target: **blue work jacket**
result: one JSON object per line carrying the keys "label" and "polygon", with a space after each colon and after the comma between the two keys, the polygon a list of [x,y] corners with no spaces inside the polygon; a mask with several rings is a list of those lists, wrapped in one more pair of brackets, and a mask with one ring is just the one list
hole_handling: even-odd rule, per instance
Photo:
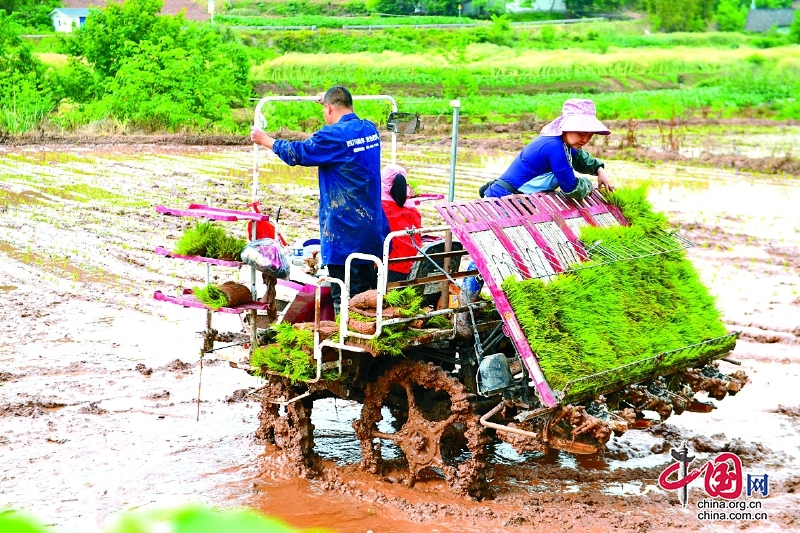
{"label": "blue work jacket", "polygon": [[[389,232],[389,226],[381,206],[381,157],[379,133],[373,123],[359,118],[352,113],[341,117],[337,123],[325,126],[305,141],[295,141],[275,140],[273,147],[274,154],[291,166],[318,166],[320,194],[319,213],[322,261],[324,265],[344,265],[349,254],[356,252],[372,254],[381,257],[384,238]],[[353,263],[367,263],[364,259]]]}
{"label": "blue work jacket", "polygon": [[[550,178],[548,186],[538,190],[554,190],[557,185],[565,192],[571,192],[576,188],[577,180],[572,167],[572,161],[578,159],[578,150],[567,148],[560,136],[540,136],[527,145],[523,149],[500,178],[514,188],[523,192],[532,192],[523,190],[523,186],[533,179],[546,175]],[[494,182],[485,192],[485,197],[501,197],[511,193]],[[565,150],[571,151],[569,159]]]}

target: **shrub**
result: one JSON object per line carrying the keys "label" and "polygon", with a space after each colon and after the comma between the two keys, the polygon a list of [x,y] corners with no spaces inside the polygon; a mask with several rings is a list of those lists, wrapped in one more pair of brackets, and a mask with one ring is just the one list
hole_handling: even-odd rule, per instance
{"label": "shrub", "polygon": [[540,33],[540,38],[542,42],[550,44],[555,41],[556,31],[555,27],[551,25],[546,25],[541,28]]}
{"label": "shrub", "polygon": [[84,58],[102,78],[113,78],[125,59],[135,54],[138,43],[147,40],[157,40],[161,38],[170,38],[174,40],[178,37],[183,17],[157,16],[163,6],[163,0],[128,0],[120,4],[111,2],[102,10],[92,10],[84,26],[74,33],[74,37],[65,41],[68,52],[74,56]]}
{"label": "shrub", "polygon": [[794,43],[800,43],[800,9],[795,11],[793,21],[790,27],[789,36],[790,41]]}
{"label": "shrub", "polygon": [[14,15],[22,27],[38,31],[47,30],[53,31],[52,21],[48,14],[55,8],[61,7],[62,0],[4,0],[0,2],[0,12],[5,12],[2,14]]}
{"label": "shrub", "polygon": [[720,31],[740,31],[744,29],[748,10],[747,6],[742,6],[738,0],[721,0],[717,7],[716,16],[717,25]]}
{"label": "shrub", "polygon": [[34,58],[29,48],[21,43],[19,36],[21,29],[12,17],[0,10],[0,111],[0,133],[18,134],[36,128],[53,108],[55,103],[46,75],[45,67],[41,62]]}
{"label": "shrub", "polygon": [[103,93],[102,98],[88,103],[62,120],[64,125],[102,119],[111,116],[148,131],[193,129],[234,131],[230,105],[241,105],[249,92],[248,80],[249,59],[227,29],[217,30],[204,26],[194,25],[184,29],[183,16],[158,16],[162,0],[129,0],[121,5],[110,3],[106,9],[93,14],[68,47],[74,60],[70,68],[88,82],[92,77],[78,65],[83,57],[94,70],[97,81],[93,89],[84,91],[69,82],[61,83],[64,94],[81,103],[94,94]]}
{"label": "shrub", "polygon": [[442,86],[443,96],[448,99],[457,98],[462,98],[468,96],[474,95],[478,93],[478,84],[476,78],[467,70],[461,69],[456,71],[451,71],[445,75],[442,81]]}
{"label": "shrub", "polygon": [[[262,516],[248,509],[229,509],[218,511],[196,506],[182,506],[171,509],[166,507],[135,511],[129,511],[118,516],[113,525],[105,529],[105,533],[135,533],[159,531],[182,532],[196,532],[210,531],[230,533],[291,533],[299,531],[284,524],[275,518]],[[0,515],[0,531],[7,533],[56,533],[56,529],[40,525],[37,521],[11,510],[4,510]]]}
{"label": "shrub", "polygon": [[646,5],[651,17],[651,21],[653,29],[669,32],[680,32],[684,31],[693,32],[704,31],[713,13],[714,0],[647,0]]}
{"label": "shrub", "polygon": [[94,105],[145,129],[153,131],[163,128],[173,131],[191,126],[205,128],[214,125],[230,130],[234,128],[230,112],[231,100],[240,101],[245,85],[236,86],[235,81],[239,76],[230,66],[225,55],[208,57],[197,50],[188,50],[174,46],[170,39],[166,38],[157,43],[142,42],[131,57],[124,59],[117,74],[106,83],[106,93],[101,100]]}
{"label": "shrub", "polygon": [[417,3],[415,0],[366,0],[366,8],[372,12],[399,15],[408,15],[413,13]]}

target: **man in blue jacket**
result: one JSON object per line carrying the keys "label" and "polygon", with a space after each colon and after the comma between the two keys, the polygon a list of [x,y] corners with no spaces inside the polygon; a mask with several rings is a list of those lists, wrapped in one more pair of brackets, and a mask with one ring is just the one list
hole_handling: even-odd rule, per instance
{"label": "man in blue jacket", "polygon": [[[329,275],[345,281],[345,260],[351,253],[358,252],[381,257],[383,241],[390,230],[381,206],[381,150],[379,133],[372,122],[359,119],[353,110],[353,100],[349,91],[339,85],[327,90],[322,99],[325,126],[305,141],[289,141],[273,139],[260,129],[254,127],[250,136],[253,142],[271,149],[278,157],[291,166],[298,165],[319,167],[320,204],[319,213],[322,261],[328,268]],[[351,264],[351,296],[377,287],[374,263],[363,260],[354,260]],[[335,309],[338,314],[341,295],[339,286],[335,283],[331,286]]]}

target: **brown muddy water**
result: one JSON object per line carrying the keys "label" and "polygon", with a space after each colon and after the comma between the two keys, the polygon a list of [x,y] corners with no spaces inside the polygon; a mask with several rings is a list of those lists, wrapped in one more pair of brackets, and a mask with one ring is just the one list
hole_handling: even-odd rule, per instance
{"label": "brown muddy water", "polygon": [[[153,247],[170,244],[189,222],[154,214],[154,204],[178,206],[201,200],[218,206],[242,208],[248,202],[250,153],[244,148],[88,145],[73,148],[4,147],[0,157],[0,508],[25,510],[63,531],[99,531],[122,512],[198,502],[219,507],[248,506],[279,517],[299,527],[347,532],[574,531],[800,531],[800,468],[800,401],[796,391],[800,368],[800,191],[799,181],[671,164],[648,166],[613,160],[607,166],[617,183],[651,182],[650,198],[697,246],[688,253],[715,296],[730,329],[743,332],[734,355],[752,380],[737,396],[724,399],[712,413],[675,416],[647,431],[629,431],[597,456],[518,454],[503,443],[491,448],[491,488],[485,501],[474,501],[452,495],[439,479],[424,480],[412,489],[359,471],[360,450],[351,425],[361,406],[340,400],[317,401],[313,410],[316,450],[327,468],[317,480],[295,479],[281,452],[254,441],[259,403],[246,396],[260,381],[226,365],[246,353],[236,347],[203,364],[199,423],[196,402],[201,375],[198,359],[205,312],[153,302],[153,290],[175,291],[203,283],[204,267],[153,256]],[[726,449],[742,457],[745,473],[769,475],[770,496],[758,502],[768,519],[700,520],[697,505],[704,497],[700,483],[692,484],[687,509],[657,485],[657,476],[670,461],[669,448],[686,439],[700,462]],[[265,160],[261,187],[274,206],[280,205],[284,231],[293,239],[315,232],[313,170],[288,169]],[[456,196],[468,199],[476,187],[505,168],[513,152],[460,153]],[[447,150],[403,150],[400,157],[423,192],[446,192]],[[243,327],[237,316],[214,317],[219,330],[237,332]],[[237,279],[245,273],[216,268],[215,280]],[[53,194],[67,187],[81,196]],[[737,369],[722,362],[725,372]]]}

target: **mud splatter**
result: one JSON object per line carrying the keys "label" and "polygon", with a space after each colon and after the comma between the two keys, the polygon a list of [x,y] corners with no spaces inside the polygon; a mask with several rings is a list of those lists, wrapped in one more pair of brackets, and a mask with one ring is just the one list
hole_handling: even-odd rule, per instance
{"label": "mud splatter", "polygon": [[789,459],[783,453],[774,451],[761,443],[747,442],[739,438],[735,438],[727,440],[724,434],[717,434],[709,437],[704,435],[687,435],[676,427],[669,424],[661,424],[650,429],[650,432],[663,438],[663,442],[655,445],[651,448],[651,452],[656,453],[668,454],[670,449],[679,447],[682,441],[686,440],[690,449],[697,452],[714,454],[724,452],[730,452],[739,456],[743,465],[747,466],[768,460],[772,461]]}
{"label": "mud splatter", "polygon": [[0,404],[0,417],[8,416],[38,418],[53,410],[62,408],[66,404],[51,400],[44,400],[34,399],[24,403],[14,404]]}
{"label": "mud splatter", "polygon": [[[424,485],[421,490],[429,490],[432,497],[421,499],[410,489],[400,486],[368,487],[353,469],[328,468],[325,464],[324,481],[318,485],[329,494],[339,495],[369,506],[377,516],[398,516],[413,524],[426,524],[426,528],[432,526],[441,531],[493,531],[500,527],[519,527],[535,531],[563,531],[568,529],[578,531],[599,531],[597,523],[605,524],[604,531],[616,531],[630,533],[652,531],[652,524],[649,516],[620,513],[620,508],[634,507],[645,502],[667,504],[667,498],[658,494],[648,498],[623,498],[605,495],[592,491],[582,491],[576,494],[564,493],[560,491],[522,494],[516,491],[499,496],[489,503],[478,502],[441,492],[437,483]],[[476,524],[485,524],[485,530]],[[412,526],[406,530],[417,529]]]}
{"label": "mud splatter", "polygon": [[287,379],[270,376],[269,380],[259,391],[262,398],[262,408],[259,414],[259,425],[256,435],[257,439],[274,445],[288,456],[296,474],[303,477],[312,477],[318,474],[318,470],[313,453],[314,441],[314,426],[309,419],[312,403],[308,398],[295,401],[284,407],[274,402],[281,399],[287,401],[299,396]]}
{"label": "mud splatter", "polygon": [[[792,332],[772,331],[748,326],[744,326],[740,334],[740,339],[752,342],[766,344],[782,343],[785,344],[800,344],[800,338]],[[731,324],[735,326],[738,324]]]}
{"label": "mud splatter", "polygon": [[141,363],[138,363],[140,364],[137,364],[134,370],[145,376],[151,376],[154,370]]}
{"label": "mud splatter", "polygon": [[246,334],[241,332],[217,332],[215,336],[215,341],[224,343],[245,342],[249,341],[250,337]]}
{"label": "mud splatter", "polygon": [[108,413],[108,410],[98,406],[96,402],[92,402],[87,406],[83,406],[78,409],[78,413],[82,414],[103,415]]}
{"label": "mud splatter", "polygon": [[176,359],[162,367],[158,368],[158,370],[162,370],[172,372],[191,373],[192,364],[186,363]]}
{"label": "mud splatter", "polygon": [[744,466],[750,466],[754,464],[768,460],[785,460],[789,459],[783,454],[776,453],[762,443],[747,442],[738,438],[734,438],[723,447],[722,451],[730,452],[739,456]]}
{"label": "mud splatter", "polygon": [[792,419],[800,419],[800,406],[796,407],[790,406],[779,405],[776,409],[769,411],[771,412],[781,414],[786,416]]}
{"label": "mud splatter", "polygon": [[225,397],[225,402],[229,403],[242,402],[246,401],[255,400],[254,398],[250,398],[250,395],[255,392],[256,389],[253,387],[245,389],[240,389],[233,392],[232,394]]}

